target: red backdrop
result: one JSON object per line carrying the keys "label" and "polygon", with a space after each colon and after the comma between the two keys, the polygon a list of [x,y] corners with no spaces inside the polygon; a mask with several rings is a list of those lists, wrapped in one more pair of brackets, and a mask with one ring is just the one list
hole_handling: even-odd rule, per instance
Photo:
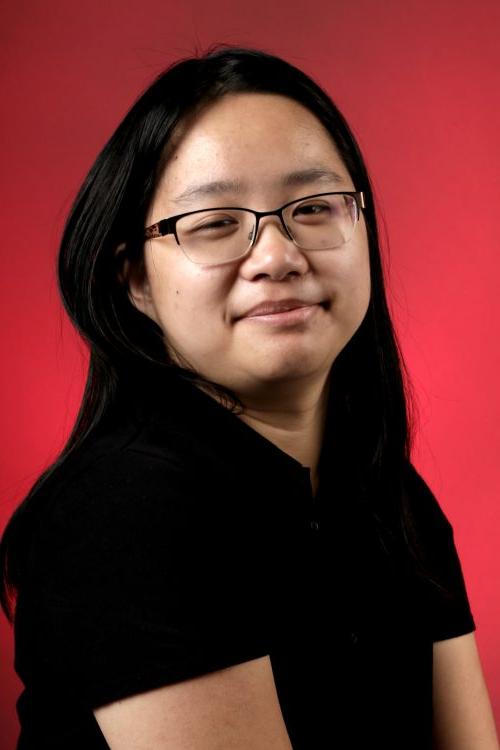
{"label": "red backdrop", "polygon": [[[431,486],[452,523],[477,626],[476,636],[496,718],[500,725],[500,605],[499,494],[499,337],[500,67],[500,7],[497,0],[385,0],[359,0],[355,3],[256,0],[239,4],[226,1],[110,0],[81,3],[15,0],[2,5],[0,67],[4,113],[0,123],[3,166],[0,175],[3,349],[0,502],[0,530],[35,478],[60,451],[74,419],[84,383],[86,352],[67,322],[58,299],[55,277],[55,256],[63,222],[80,182],[100,149],[140,90],[173,60],[218,41],[257,47],[281,55],[311,74],[327,89],[352,125],[373,177],[382,229],[387,231],[384,247],[390,303],[405,356],[418,392],[421,420],[415,462]],[[15,703],[22,686],[13,669],[13,636],[4,615],[0,615],[0,733],[2,750],[14,749],[18,730]]]}

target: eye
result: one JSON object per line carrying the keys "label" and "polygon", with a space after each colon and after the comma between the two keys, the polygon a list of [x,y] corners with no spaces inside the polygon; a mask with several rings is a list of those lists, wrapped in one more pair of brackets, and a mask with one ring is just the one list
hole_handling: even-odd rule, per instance
{"label": "eye", "polygon": [[318,214],[325,211],[329,211],[330,207],[326,205],[322,204],[308,204],[299,206],[296,210],[303,213],[308,214]]}
{"label": "eye", "polygon": [[203,232],[209,233],[226,229],[232,226],[238,226],[239,222],[236,217],[227,216],[218,218],[214,217],[204,217],[198,224],[194,223],[192,219],[188,219],[183,225],[183,229],[191,233],[198,233]]}
{"label": "eye", "polygon": [[334,208],[330,203],[323,201],[317,201],[308,203],[301,204],[294,209],[293,214],[294,219],[300,218],[319,219],[327,219],[331,217],[334,212]]}
{"label": "eye", "polygon": [[325,209],[331,208],[323,203],[303,203],[297,207],[297,211],[302,211],[306,213],[318,213]]}
{"label": "eye", "polygon": [[229,226],[227,225],[238,223],[231,219],[222,219],[206,223],[196,228],[194,231],[197,231],[211,229],[218,229],[224,226]]}

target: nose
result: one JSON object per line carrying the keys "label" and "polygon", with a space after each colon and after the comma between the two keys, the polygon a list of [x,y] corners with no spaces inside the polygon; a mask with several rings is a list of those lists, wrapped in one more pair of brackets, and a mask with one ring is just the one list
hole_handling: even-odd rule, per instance
{"label": "nose", "polygon": [[284,237],[286,237],[292,243],[292,239],[283,223],[278,215],[272,215],[260,217],[256,234],[253,245],[255,245],[259,240],[260,235],[262,235],[263,230],[265,227],[266,222],[274,224],[275,230],[278,229]]}
{"label": "nose", "polygon": [[305,273],[308,267],[304,253],[295,245],[278,216],[266,216],[261,218],[253,244],[243,263],[242,272],[250,278],[262,274],[275,277],[282,277],[291,273]]}

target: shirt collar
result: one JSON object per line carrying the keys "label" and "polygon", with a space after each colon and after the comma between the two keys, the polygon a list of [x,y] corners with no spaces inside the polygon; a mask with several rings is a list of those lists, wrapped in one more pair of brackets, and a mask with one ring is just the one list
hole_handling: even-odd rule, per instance
{"label": "shirt collar", "polygon": [[229,409],[172,368],[164,371],[158,376],[148,380],[147,404],[150,415],[147,437],[150,443],[158,445],[167,442],[161,437],[175,434],[177,445],[181,448],[183,443],[192,450],[202,453],[216,461],[221,461],[241,470],[248,470],[257,467],[262,470],[310,478],[310,469],[254,429]]}

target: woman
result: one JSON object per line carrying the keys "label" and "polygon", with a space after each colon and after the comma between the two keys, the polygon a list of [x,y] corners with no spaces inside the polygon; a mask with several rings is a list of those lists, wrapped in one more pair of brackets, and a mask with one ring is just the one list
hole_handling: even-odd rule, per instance
{"label": "woman", "polygon": [[26,686],[16,705],[22,728],[18,748],[145,748],[309,750],[316,748],[497,748],[493,719],[474,639],[475,628],[450,525],[433,494],[412,465],[402,364],[386,304],[372,192],[363,159],[345,120],[320,86],[287,62],[261,51],[222,47],[173,65],[139,98],[98,157],[78,195],[64,230],[57,270],[65,309],[91,349],[88,379],[77,423],[62,456],[40,479],[10,520],[0,547],[7,578],[2,603],[11,615],[9,593],[17,593],[15,613],[16,670]]}

